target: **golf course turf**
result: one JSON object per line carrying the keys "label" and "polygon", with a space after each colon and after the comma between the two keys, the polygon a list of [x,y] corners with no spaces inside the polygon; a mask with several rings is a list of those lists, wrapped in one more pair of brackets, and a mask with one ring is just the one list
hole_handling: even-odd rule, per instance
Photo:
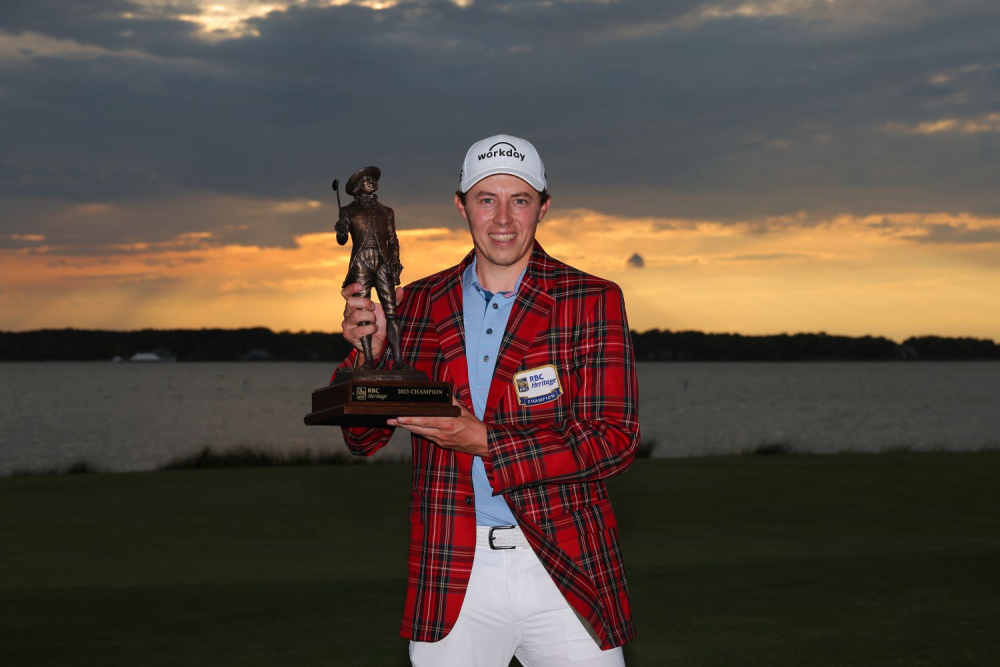
{"label": "golf course turf", "polygon": [[[61,666],[407,666],[406,642],[397,636],[405,587],[406,510],[410,468],[396,464],[314,466],[0,478],[0,665],[7,667]],[[609,484],[617,513],[639,637],[625,648],[629,666],[889,666],[1000,665],[1000,453],[870,455],[798,455],[642,460]]]}

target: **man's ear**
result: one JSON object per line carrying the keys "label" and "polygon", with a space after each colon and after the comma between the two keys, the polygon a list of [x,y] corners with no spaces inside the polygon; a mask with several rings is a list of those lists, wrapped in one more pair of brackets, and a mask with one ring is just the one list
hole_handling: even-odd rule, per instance
{"label": "man's ear", "polygon": [[467,220],[468,219],[466,210],[465,206],[462,201],[457,192],[454,196],[454,203],[456,208],[463,218]]}
{"label": "man's ear", "polygon": [[549,208],[551,201],[551,196],[541,205],[537,221],[538,223],[543,219]]}

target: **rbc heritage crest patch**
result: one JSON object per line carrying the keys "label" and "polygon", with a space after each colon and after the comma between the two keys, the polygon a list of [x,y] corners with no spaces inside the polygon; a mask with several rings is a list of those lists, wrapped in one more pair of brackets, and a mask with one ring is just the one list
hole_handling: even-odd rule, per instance
{"label": "rbc heritage crest patch", "polygon": [[514,377],[514,382],[519,404],[523,406],[533,406],[557,400],[563,393],[555,365],[546,365],[517,373]]}

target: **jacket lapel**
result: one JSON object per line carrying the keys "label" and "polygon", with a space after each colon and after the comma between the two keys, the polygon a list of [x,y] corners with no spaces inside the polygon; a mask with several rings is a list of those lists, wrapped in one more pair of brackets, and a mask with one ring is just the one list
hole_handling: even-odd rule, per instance
{"label": "jacket lapel", "polygon": [[536,240],[529,265],[517,293],[506,328],[492,380],[484,418],[484,422],[489,422],[521,361],[535,339],[538,332],[548,320],[550,313],[556,301],[547,291],[549,284],[548,258]]}
{"label": "jacket lapel", "polygon": [[468,384],[468,370],[465,349],[464,312],[461,277],[465,267],[471,261],[472,253],[431,291],[431,318],[437,334],[440,348],[455,386],[456,395],[471,411],[472,407],[471,394]]}

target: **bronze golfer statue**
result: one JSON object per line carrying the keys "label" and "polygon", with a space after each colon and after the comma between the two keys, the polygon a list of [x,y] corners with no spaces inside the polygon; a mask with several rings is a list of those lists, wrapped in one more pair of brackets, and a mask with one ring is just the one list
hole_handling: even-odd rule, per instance
{"label": "bronze golfer statue", "polygon": [[393,210],[380,202],[376,194],[381,174],[380,168],[369,166],[355,172],[347,181],[346,191],[355,198],[348,206],[341,206],[337,179],[332,182],[337,195],[339,214],[335,227],[338,244],[345,245],[350,237],[353,247],[343,287],[357,282],[362,288],[353,294],[368,299],[374,286],[386,318],[386,337],[392,357],[391,369],[375,370],[371,334],[362,338],[364,360],[360,368],[339,370],[336,375],[336,383],[316,390],[312,395],[312,412],[304,417],[306,425],[384,425],[386,419],[406,415],[435,416],[457,416],[461,411],[453,402],[453,390],[448,382],[429,382],[426,374],[414,369],[403,361],[402,323],[397,312],[395,288],[400,282],[402,266]]}
{"label": "bronze golfer statue", "polygon": [[[399,258],[399,247],[393,210],[379,202],[376,193],[381,172],[378,167],[370,166],[356,171],[347,181],[346,192],[354,197],[353,203],[339,209],[339,219],[335,226],[338,244],[345,245],[349,234],[353,244],[348,271],[343,286],[358,282],[363,288],[353,295],[369,298],[374,285],[386,318],[386,338],[395,361],[395,370],[407,370],[411,368],[403,362],[401,343],[401,325],[396,310],[395,287],[400,284],[400,277],[403,267]],[[372,333],[361,339],[365,357],[361,369],[373,370]]]}

